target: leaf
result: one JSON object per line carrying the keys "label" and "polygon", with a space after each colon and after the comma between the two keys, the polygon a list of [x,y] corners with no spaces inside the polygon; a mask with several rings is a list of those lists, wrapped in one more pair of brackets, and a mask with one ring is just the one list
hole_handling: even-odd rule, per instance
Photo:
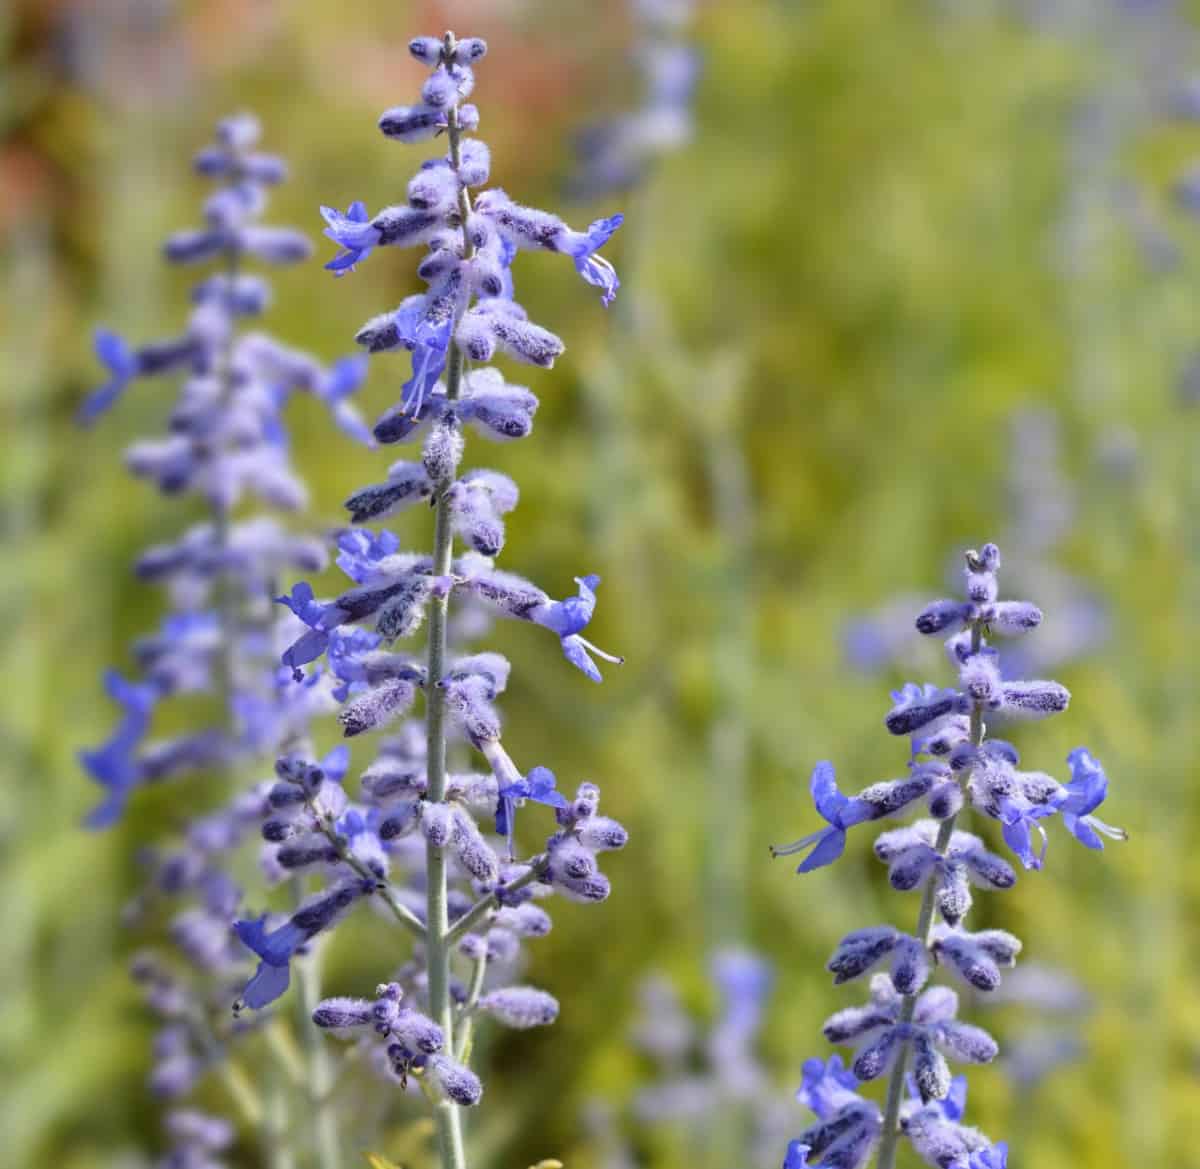
{"label": "leaf", "polygon": [[372,1169],[401,1169],[401,1167],[385,1157],[377,1153],[367,1152],[365,1156],[368,1163]]}
{"label": "leaf", "polygon": [[532,1169],[564,1169],[563,1163],[556,1159],[544,1159],[529,1168]]}

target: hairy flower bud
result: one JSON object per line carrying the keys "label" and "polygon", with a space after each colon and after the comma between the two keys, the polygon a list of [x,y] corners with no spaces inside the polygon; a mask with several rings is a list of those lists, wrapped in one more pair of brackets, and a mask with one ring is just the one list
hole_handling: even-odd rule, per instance
{"label": "hairy flower bud", "polygon": [[477,1076],[464,1066],[443,1055],[431,1056],[426,1065],[426,1072],[440,1093],[461,1106],[473,1106],[479,1103],[483,1090],[481,1082]]}
{"label": "hairy flower bud", "polygon": [[479,1009],[488,1014],[507,1027],[523,1029],[552,1024],[559,1015],[559,1003],[554,997],[542,990],[525,986],[512,986],[493,991],[483,996],[479,1002]]}

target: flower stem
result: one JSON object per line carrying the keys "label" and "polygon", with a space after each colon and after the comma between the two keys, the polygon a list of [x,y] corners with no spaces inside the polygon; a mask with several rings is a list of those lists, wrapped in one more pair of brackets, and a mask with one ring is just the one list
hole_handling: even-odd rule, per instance
{"label": "flower stem", "polygon": [[[234,724],[232,704],[236,685],[236,640],[237,610],[235,591],[225,556],[230,542],[231,526],[230,508],[221,504],[212,503],[214,548],[218,564],[214,585],[220,637],[219,668],[220,698],[223,710],[223,725],[232,739]],[[225,310],[228,317],[227,333],[221,348],[219,367],[219,394],[222,407],[228,407],[233,391],[233,375],[232,370],[236,317],[234,309],[234,286],[239,270],[239,254],[236,247],[230,245],[225,254]]]}
{"label": "flower stem", "polygon": [[[339,859],[363,879],[375,883],[375,893],[387,906],[399,923],[423,941],[426,936],[425,927],[418,916],[400,901],[391,885],[382,880],[365,865],[350,853],[343,838],[339,836],[330,819],[316,812],[315,818],[319,830],[338,852]],[[315,810],[310,803],[310,809]]]}
{"label": "flower stem", "polygon": [[461,1063],[468,1063],[472,1049],[474,1018],[474,1012],[481,994],[487,965],[486,952],[476,958],[466,1000],[460,1009],[460,1017],[462,1024],[454,1057]]}
{"label": "flower stem", "polygon": [[320,998],[320,949],[315,949],[313,953],[296,963],[298,987],[298,1025],[304,1037],[308,1068],[309,1105],[312,1110],[312,1122],[317,1166],[321,1169],[340,1169],[341,1153],[336,1112],[330,1106],[330,1095],[333,1082],[333,1072],[324,1038],[312,1022],[312,1015]]}
{"label": "flower stem", "polygon": [[[896,1057],[888,1086],[882,1136],[875,1169],[894,1169],[899,1135],[899,1120],[908,1056],[908,1042],[904,1041]],[[935,882],[931,879],[924,887],[915,935],[927,949],[934,915]],[[934,847],[939,856],[946,856],[957,820],[957,813],[941,823]],[[977,747],[982,743],[985,731],[981,707],[975,702],[970,715],[970,742]],[[913,1021],[918,994],[904,996],[899,1017],[900,1024],[909,1024]],[[982,643],[982,623],[977,621],[972,624],[971,654],[979,653]],[[964,782],[970,777],[970,768],[965,771]]]}
{"label": "flower stem", "polygon": [[[499,904],[497,894],[493,891],[480,898],[467,912],[457,919],[446,935],[447,942],[451,944],[459,940],[494,907]],[[505,894],[512,894],[541,879],[545,874],[549,859],[546,854],[541,854],[529,861],[529,870],[520,877],[505,886]]]}
{"label": "flower stem", "polygon": [[[449,986],[451,946],[448,939],[447,864],[444,848],[427,839],[426,850],[427,897],[426,944],[429,1007],[432,1018],[443,1030],[445,1050],[454,1052],[453,1015]],[[445,673],[448,596],[440,595],[430,600],[426,696],[427,773],[426,801],[444,803],[446,788],[445,694],[437,684]],[[442,1098],[433,1105],[442,1169],[466,1169],[460,1110],[452,1100]],[[451,567],[453,543],[446,483],[435,484],[435,525],[433,559],[433,576],[448,576]],[[463,355],[451,339],[446,369],[446,399],[452,403],[459,397],[463,371]],[[446,116],[451,167],[457,172],[461,161],[461,133],[456,106]],[[464,251],[467,247],[466,224],[469,204],[464,187],[460,191]],[[455,42],[452,32],[446,34],[444,52],[447,59],[453,54]]]}

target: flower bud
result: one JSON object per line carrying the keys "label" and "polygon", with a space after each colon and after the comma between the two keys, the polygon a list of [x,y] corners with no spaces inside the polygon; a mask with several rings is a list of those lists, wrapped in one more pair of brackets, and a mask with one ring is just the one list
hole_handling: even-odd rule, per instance
{"label": "flower bud", "polygon": [[969,618],[972,608],[970,604],[949,600],[937,600],[927,606],[916,619],[916,627],[919,632],[926,635],[932,635],[948,630],[953,631]]}
{"label": "flower bud", "polygon": [[447,412],[432,427],[423,448],[422,460],[425,473],[433,484],[441,485],[449,483],[454,477],[463,453],[464,443],[458,419],[453,412]]}
{"label": "flower bud", "polygon": [[880,926],[861,929],[844,936],[825,968],[835,975],[835,986],[862,976],[895,948],[899,935],[893,926]]}
{"label": "flower bud", "polygon": [[901,1031],[900,1027],[890,1027],[877,1038],[863,1047],[858,1053],[852,1065],[853,1074],[861,1081],[870,1081],[885,1075],[890,1069],[900,1049]]}
{"label": "flower bud", "polygon": [[335,1033],[352,1034],[354,1028],[368,1025],[373,1020],[373,1005],[369,1000],[343,997],[337,997],[322,1000],[314,1010],[312,1016],[313,1023],[320,1028],[330,1030]]}
{"label": "flower bud", "polygon": [[628,832],[620,823],[607,817],[593,816],[584,820],[578,829],[579,841],[588,849],[597,852],[622,849],[628,841]]}
{"label": "flower bud", "polygon": [[422,104],[413,106],[399,106],[388,109],[379,118],[378,127],[385,136],[404,143],[414,143],[427,140],[435,136],[442,126],[443,114],[439,109]]}
{"label": "flower bud", "polygon": [[1020,681],[1002,683],[1003,708],[1006,714],[1019,717],[1040,718],[1066,710],[1071,696],[1066,688],[1054,681]]}
{"label": "flower bud", "polygon": [[366,691],[344,706],[337,716],[345,736],[350,737],[375,729],[395,719],[412,705],[416,690],[413,682],[407,679],[398,679]]}
{"label": "flower bud", "polygon": [[1043,613],[1036,605],[1021,601],[994,602],[983,615],[990,629],[996,633],[1011,636],[1019,635],[1038,627],[1043,619]]}
{"label": "flower bud", "polygon": [[478,1104],[483,1090],[481,1082],[477,1076],[467,1068],[442,1055],[434,1055],[426,1063],[426,1072],[443,1095],[463,1106],[472,1106]]}
{"label": "flower bud", "polygon": [[490,992],[480,999],[479,1008],[507,1027],[518,1029],[525,1029],[552,1024],[559,1015],[559,1003],[553,996],[539,989],[523,986],[513,986]]}
{"label": "flower bud", "polygon": [[946,1021],[938,1025],[935,1032],[935,1042],[947,1051],[958,1061],[975,1064],[986,1064],[994,1060],[999,1051],[999,1046],[990,1034],[981,1028],[957,1021]]}
{"label": "flower bud", "polygon": [[421,63],[431,67],[435,66],[440,62],[443,46],[442,40],[436,37],[424,36],[411,39],[408,45],[408,50],[413,57]]}

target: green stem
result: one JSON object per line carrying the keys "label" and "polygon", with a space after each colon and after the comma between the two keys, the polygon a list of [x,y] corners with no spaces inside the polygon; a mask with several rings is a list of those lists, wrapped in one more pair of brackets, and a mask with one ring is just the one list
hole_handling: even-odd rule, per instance
{"label": "green stem", "polygon": [[486,952],[476,958],[467,997],[459,1013],[463,1024],[458,1039],[455,1057],[459,1062],[465,1064],[469,1061],[472,1047],[475,1010],[481,994],[487,965]]}
{"label": "green stem", "polygon": [[319,1169],[340,1169],[341,1153],[336,1111],[329,1106],[334,1074],[325,1040],[312,1021],[312,1015],[320,999],[320,950],[316,949],[312,954],[296,963],[298,998],[297,1023],[304,1039],[308,1068],[308,1084],[316,1159]]}
{"label": "green stem", "polygon": [[275,1069],[271,1072],[266,1110],[264,1114],[261,1137],[265,1162],[269,1169],[295,1169],[296,1162],[290,1139],[287,1091],[279,1070]]}
{"label": "green stem", "polygon": [[[499,904],[496,892],[492,892],[479,899],[467,912],[457,919],[455,923],[446,933],[446,941],[451,944],[455,943],[467,933],[493,908]],[[527,862],[530,869],[520,877],[505,886],[505,894],[512,894],[539,880],[545,873],[549,858],[544,853]]]}
{"label": "green stem", "polygon": [[245,1123],[256,1128],[262,1125],[264,1112],[262,1101],[254,1086],[239,1065],[235,1063],[216,1034],[203,1010],[198,1006],[187,1017],[185,1021],[194,1040],[203,1052],[209,1065],[216,1069],[224,1087]]}
{"label": "green stem", "polygon": [[310,805],[319,830],[338,852],[339,859],[363,879],[374,884],[376,894],[387,906],[399,923],[423,941],[426,937],[426,929],[420,918],[404,905],[398,898],[392,886],[381,879],[348,851],[344,840],[336,831],[331,821]]}
{"label": "green stem", "polygon": [[[899,1135],[899,1119],[904,1090],[905,1075],[908,1059],[908,1042],[904,1041],[897,1055],[889,1082],[884,1115],[882,1136],[875,1169],[894,1169]],[[915,935],[927,949],[933,922],[935,894],[935,882],[931,879],[924,888]],[[957,813],[941,823],[934,847],[939,856],[946,856],[957,819]],[[984,728],[981,707],[977,703],[972,706],[970,726],[970,741],[977,747],[983,742]],[[913,1020],[918,995],[914,993],[903,997],[899,1019],[900,1024],[909,1024]],[[972,626],[971,653],[979,652],[982,642],[982,624],[976,621]],[[963,783],[970,779],[970,768],[965,771]]]}
{"label": "green stem", "polygon": [[[432,1018],[442,1028],[446,1051],[454,1052],[453,1016],[450,992],[450,953],[447,901],[447,860],[444,848],[428,840],[426,847],[427,907],[425,928],[429,1007]],[[445,802],[446,775],[445,705],[443,692],[437,684],[445,672],[448,595],[434,596],[430,602],[426,697],[427,771],[426,801],[433,803]],[[442,1169],[466,1169],[460,1111],[454,1101],[442,1098],[433,1105]],[[432,575],[449,576],[452,559],[453,543],[446,483],[435,484],[435,527]],[[463,354],[452,341],[446,368],[446,399],[451,403],[459,397],[463,372]],[[461,133],[456,106],[451,108],[446,119],[451,166],[457,173],[461,164]],[[465,252],[467,248],[466,221],[471,208],[465,186],[458,196]],[[456,43],[453,33],[446,33],[443,52],[446,60],[452,56]]]}
{"label": "green stem", "polygon": [[[232,732],[232,703],[236,682],[236,653],[235,634],[238,617],[234,587],[226,566],[222,565],[214,581],[220,636],[219,684],[225,728]],[[234,286],[239,270],[239,253],[235,246],[226,251],[225,277],[228,282],[225,299],[228,322],[228,330],[221,352],[219,364],[219,399],[222,406],[228,406],[233,391],[232,359],[235,336]],[[222,560],[229,545],[231,529],[231,515],[226,507],[213,504],[214,544],[218,559]]]}
{"label": "green stem", "polygon": [[262,1124],[263,1108],[261,1100],[253,1085],[240,1066],[225,1058],[218,1066],[223,1086],[245,1123],[253,1127],[257,1127]]}

